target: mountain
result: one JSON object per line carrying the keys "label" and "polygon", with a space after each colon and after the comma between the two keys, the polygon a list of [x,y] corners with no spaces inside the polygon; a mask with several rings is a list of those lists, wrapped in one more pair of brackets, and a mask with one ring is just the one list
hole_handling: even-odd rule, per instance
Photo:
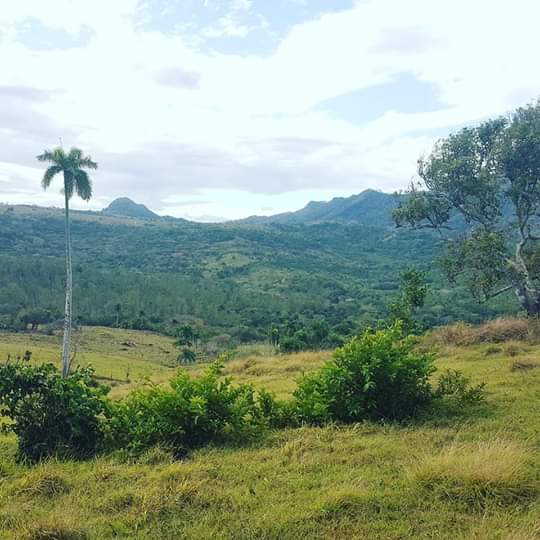
{"label": "mountain", "polygon": [[128,217],[143,219],[158,219],[160,216],[148,209],[145,205],[137,203],[126,197],[116,199],[106,208],[102,212],[109,215]]}
{"label": "mountain", "polygon": [[348,197],[337,197],[328,202],[319,202],[313,201],[301,210],[269,216],[252,216],[239,221],[239,223],[250,224],[267,224],[271,223],[288,224],[313,224],[327,222],[346,223],[386,227],[392,225],[391,213],[396,205],[396,199],[394,195],[388,194],[373,190],[365,190],[359,194]]}

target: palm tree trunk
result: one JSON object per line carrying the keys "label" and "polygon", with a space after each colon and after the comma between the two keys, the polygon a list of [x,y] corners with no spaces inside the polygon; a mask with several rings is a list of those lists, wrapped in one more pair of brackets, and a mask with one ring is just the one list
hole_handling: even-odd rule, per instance
{"label": "palm tree trunk", "polygon": [[66,286],[65,309],[63,345],[62,368],[62,375],[65,379],[69,374],[70,362],[70,353],[72,322],[72,272],[71,249],[69,210],[69,199],[67,193],[65,195],[65,231],[66,253]]}

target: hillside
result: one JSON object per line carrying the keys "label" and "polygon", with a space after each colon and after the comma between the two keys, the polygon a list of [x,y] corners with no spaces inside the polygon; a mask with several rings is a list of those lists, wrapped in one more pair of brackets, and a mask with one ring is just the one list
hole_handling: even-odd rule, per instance
{"label": "hillside", "polygon": [[[329,223],[284,225],[202,224],[178,220],[146,220],[88,212],[74,212],[72,223],[76,317],[84,324],[114,326],[117,322],[131,328],[144,328],[168,332],[174,321],[193,321],[209,335],[227,335],[234,341],[266,340],[270,324],[295,316],[310,320],[323,318],[342,333],[383,316],[389,299],[396,293],[400,270],[414,264],[429,271],[434,292],[425,311],[425,323],[440,324],[457,319],[477,321],[503,311],[514,310],[514,305],[502,296],[495,303],[479,305],[458,289],[450,289],[437,272],[434,262],[440,250],[441,239],[433,234],[357,224]],[[44,321],[62,317],[63,279],[64,227],[62,211],[28,206],[0,206],[0,325],[15,325],[26,314],[35,314]]]}
{"label": "hillside", "polygon": [[373,190],[365,190],[359,194],[344,198],[342,197],[335,198],[328,202],[311,202],[305,207],[295,212],[284,213],[266,217],[262,216],[253,216],[240,221],[240,223],[253,224],[271,223],[292,224],[310,224],[326,222],[352,223],[366,225],[386,227],[392,227],[391,212],[396,205],[396,196]]}
{"label": "hillside", "polygon": [[[176,359],[177,355],[172,339],[155,333],[131,330],[100,327],[80,327],[73,332],[74,365],[84,367],[91,365],[94,369],[98,379],[111,385],[113,396],[125,393],[132,387],[150,379],[156,381],[165,380],[173,374],[177,367]],[[51,335],[39,333],[0,332],[0,361],[16,361],[17,357],[22,358],[27,350],[32,353],[31,363],[52,363],[58,366],[61,356],[62,333],[59,331]]]}
{"label": "hillside", "polygon": [[[123,538],[144,539],[312,539],[354,538],[420,540],[437,538],[446,539],[533,540],[540,535],[540,463],[538,403],[540,385],[539,344],[525,340],[457,346],[447,339],[464,333],[457,327],[437,336],[440,352],[437,369],[460,369],[475,383],[486,382],[488,393],[486,405],[468,410],[442,411],[437,416],[401,425],[369,423],[275,430],[252,445],[236,447],[210,447],[195,451],[183,460],[175,460],[166,449],[158,447],[133,460],[121,454],[84,461],[48,461],[34,467],[15,462],[16,441],[13,437],[0,436],[0,538],[42,539],[55,538],[83,540]],[[227,364],[227,370],[234,378],[289,395],[300,372],[320,365],[329,353],[305,353],[292,355],[244,357]]]}

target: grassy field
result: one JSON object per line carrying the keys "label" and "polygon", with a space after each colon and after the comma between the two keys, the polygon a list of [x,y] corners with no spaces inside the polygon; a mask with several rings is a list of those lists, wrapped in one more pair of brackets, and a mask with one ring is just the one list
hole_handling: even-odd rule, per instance
{"label": "grassy field", "polygon": [[[483,408],[404,425],[366,423],[349,426],[307,427],[273,432],[253,446],[238,448],[206,448],[193,453],[188,459],[175,462],[164,449],[154,449],[133,463],[120,456],[101,457],[87,462],[48,462],[32,467],[15,463],[16,440],[6,436],[0,442],[0,538],[45,539],[97,539],[122,538],[145,539],[314,539],[478,539],[531,540],[540,538],[540,372],[540,346],[522,340],[457,346],[439,343],[438,369],[460,369],[475,382],[486,381],[489,399]],[[246,350],[227,365],[227,373],[238,380],[269,388],[284,397],[293,390],[295,377],[323,363],[330,353],[306,353],[276,356]],[[103,374],[114,367],[119,378],[128,363],[142,375],[159,368],[158,379],[166,376],[168,355],[151,354],[166,343],[158,336],[133,334],[132,341],[138,345],[122,352],[105,329],[87,329],[83,333],[89,340],[81,350]],[[37,338],[31,350],[51,350]],[[5,353],[15,342],[0,341],[0,352]]]}
{"label": "grassy field", "polygon": [[[74,332],[74,356],[72,367],[92,365],[96,371],[96,375],[112,386],[112,395],[120,395],[147,379],[158,380],[165,380],[175,371],[177,354],[171,338],[154,333],[101,327],[84,327]],[[0,333],[0,361],[4,361],[9,357],[13,360],[24,355],[27,350],[32,352],[32,362],[50,362],[58,366],[60,365],[62,337],[60,333],[52,336],[36,333]]]}

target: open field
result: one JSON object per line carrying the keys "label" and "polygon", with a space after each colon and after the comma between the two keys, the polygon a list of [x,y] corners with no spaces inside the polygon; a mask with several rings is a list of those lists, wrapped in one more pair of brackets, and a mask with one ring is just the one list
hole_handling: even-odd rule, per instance
{"label": "open field", "polygon": [[[175,361],[177,354],[171,338],[148,332],[100,327],[83,327],[73,333],[75,354],[72,367],[93,365],[97,376],[113,386],[113,395],[123,392],[148,378],[154,380],[167,379],[175,370]],[[9,356],[13,359],[23,356],[27,350],[32,352],[32,362],[49,362],[59,366],[61,355],[61,333],[52,336],[36,333],[10,333],[0,332],[0,361],[5,361]]]}
{"label": "open field", "polygon": [[[183,461],[174,462],[164,449],[151,450],[135,463],[120,456],[101,457],[87,462],[48,462],[31,468],[15,462],[16,440],[4,436],[0,448],[0,538],[57,539],[123,538],[148,539],[206,538],[241,539],[353,538],[362,539],[471,539],[532,540],[540,537],[540,366],[540,346],[523,340],[462,346],[440,345],[438,369],[460,369],[475,382],[486,381],[489,399],[484,407],[461,414],[443,415],[408,425],[380,425],[367,423],[350,426],[307,427],[273,432],[253,446],[240,448],[208,448],[199,450]],[[278,392],[282,396],[289,394],[298,375],[323,363],[329,353],[306,353],[278,356],[256,355],[254,351],[228,363],[226,372],[239,381],[250,381]],[[166,370],[164,357],[155,356],[155,363],[138,365],[132,349],[118,352],[106,336],[93,344],[111,357],[138,367],[142,373],[153,366]],[[153,351],[161,341],[157,336],[147,348]],[[104,329],[91,329],[98,336]]]}

